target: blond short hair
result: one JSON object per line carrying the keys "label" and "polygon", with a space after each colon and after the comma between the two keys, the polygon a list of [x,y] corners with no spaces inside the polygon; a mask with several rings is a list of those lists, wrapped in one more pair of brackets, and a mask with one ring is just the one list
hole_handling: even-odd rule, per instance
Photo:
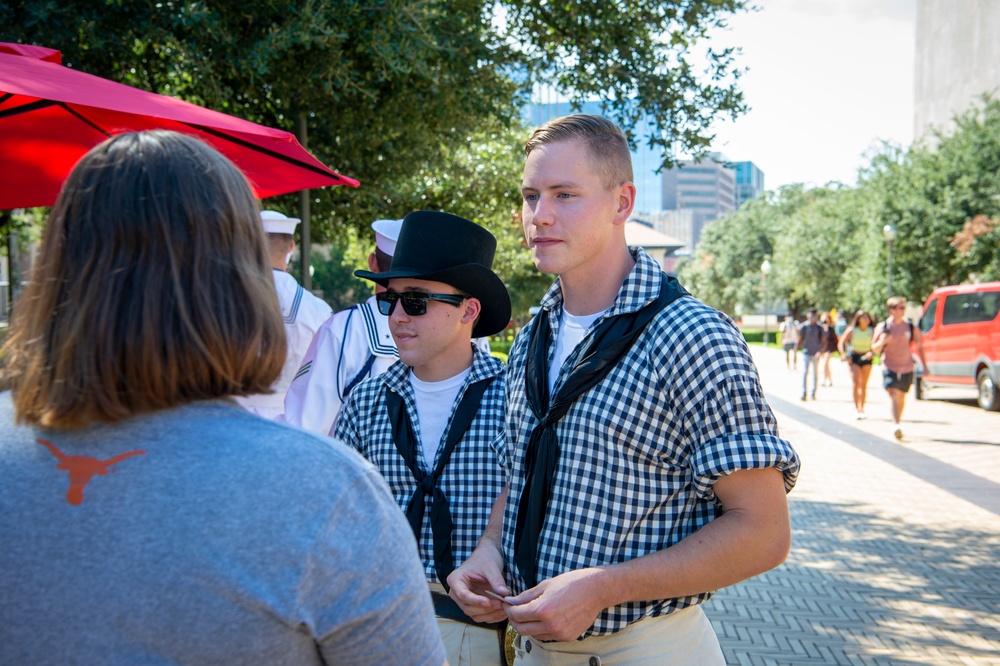
{"label": "blond short hair", "polygon": [[887,309],[891,310],[895,307],[906,304],[906,298],[902,296],[893,296],[888,298],[886,302]]}
{"label": "blond short hair", "polygon": [[625,134],[616,124],[600,116],[583,114],[574,114],[553,119],[535,130],[525,145],[525,154],[529,155],[534,149],[547,144],[563,141],[580,140],[585,141],[594,164],[594,170],[598,173],[605,188],[610,190],[627,182],[633,181],[633,174],[631,154]]}
{"label": "blond short hair", "polygon": [[12,389],[18,422],[53,428],[81,427],[95,421],[115,422],[136,414],[210,398],[267,392],[281,371],[286,353],[286,341],[255,198],[243,174],[229,160],[199,140],[174,132],[157,131],[118,135],[93,148],[73,169],[50,213],[32,278],[16,308],[4,351],[3,383]]}

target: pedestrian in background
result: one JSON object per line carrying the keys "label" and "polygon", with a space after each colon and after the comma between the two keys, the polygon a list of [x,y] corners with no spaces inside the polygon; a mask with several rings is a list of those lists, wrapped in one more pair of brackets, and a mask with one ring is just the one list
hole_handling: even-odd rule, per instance
{"label": "pedestrian in background", "polygon": [[844,333],[848,325],[847,318],[843,310],[837,312],[834,325],[834,330],[838,340]]}
{"label": "pedestrian in background", "polygon": [[[817,309],[813,307],[808,309],[807,321],[799,328],[798,337],[795,348],[796,353],[800,348],[803,353],[803,360],[802,389],[801,400],[806,402],[808,392],[811,398],[815,401],[819,378],[819,361],[826,344],[823,328],[818,324]],[[811,393],[807,391],[808,378],[812,370],[812,386]]]}
{"label": "pedestrian in background", "polygon": [[866,310],[858,310],[854,315],[850,324],[845,330],[838,343],[838,349],[841,357],[849,362],[852,377],[853,391],[853,398],[858,420],[867,419],[865,409],[867,394],[867,386],[872,367],[873,354],[872,350],[873,328],[871,315]]}
{"label": "pedestrian in background", "polygon": [[0,397],[0,664],[343,664],[440,666],[445,658],[411,531],[378,473],[347,446],[260,418],[240,407],[231,397],[266,391],[281,372],[288,349],[255,198],[245,175],[215,150],[189,135],[160,131],[116,135],[91,150],[73,169],[51,211],[30,282],[15,310],[2,373],[13,391]]}
{"label": "pedestrian in background", "polygon": [[838,338],[830,322],[830,317],[828,313],[824,312],[820,317],[820,325],[823,330],[824,347],[821,356],[820,364],[823,369],[824,378],[823,383],[824,387],[833,387],[833,381],[830,366],[832,355],[838,351]]}
{"label": "pedestrian in background", "polygon": [[903,440],[904,434],[901,428],[901,419],[905,403],[906,394],[913,383],[915,365],[913,355],[913,347],[915,346],[921,362],[926,366],[921,330],[905,317],[906,299],[900,296],[895,296],[887,299],[888,318],[877,325],[873,335],[872,352],[882,354],[883,384],[889,395],[891,403],[891,415],[893,422],[893,436],[898,440]]}
{"label": "pedestrian in background", "polygon": [[794,319],[791,314],[787,314],[779,328],[782,346],[786,355],[786,367],[793,369],[797,369],[797,352],[796,352],[799,335],[799,325]]}

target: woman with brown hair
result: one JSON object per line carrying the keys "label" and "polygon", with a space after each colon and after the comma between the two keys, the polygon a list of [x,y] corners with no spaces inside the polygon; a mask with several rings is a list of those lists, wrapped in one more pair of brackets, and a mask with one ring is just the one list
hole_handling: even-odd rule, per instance
{"label": "woman with brown hair", "polygon": [[441,664],[443,655],[412,534],[378,474],[342,445],[266,421],[240,409],[232,397],[267,391],[283,366],[286,344],[255,200],[245,177],[224,157],[196,139],[168,131],[118,135],[96,147],[73,169],[50,215],[31,280],[15,311],[9,339],[3,349],[3,381],[12,391],[0,397],[0,584],[0,663],[163,663],[317,664],[323,662]]}
{"label": "woman with brown hair", "polygon": [[824,345],[820,364],[823,368],[824,376],[823,387],[833,387],[832,375],[830,365],[833,353],[838,351],[839,340],[835,332],[828,312],[823,312],[820,316],[820,325],[822,329],[822,336]]}
{"label": "woman with brown hair", "polygon": [[871,371],[873,354],[872,349],[872,318],[866,310],[858,310],[854,315],[850,323],[839,340],[838,349],[841,357],[849,360],[852,376],[854,401],[857,412],[856,419],[861,420],[866,419],[865,408],[867,393],[867,385]]}

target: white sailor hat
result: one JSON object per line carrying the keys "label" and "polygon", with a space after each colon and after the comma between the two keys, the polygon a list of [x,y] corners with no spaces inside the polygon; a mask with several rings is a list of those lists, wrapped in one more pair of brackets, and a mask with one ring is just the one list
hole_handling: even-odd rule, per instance
{"label": "white sailor hat", "polygon": [[373,222],[371,226],[375,233],[376,247],[389,256],[394,256],[396,244],[399,235],[403,220],[401,219],[380,219]]}
{"label": "white sailor hat", "polygon": [[300,220],[296,218],[290,218],[279,212],[271,210],[262,210],[260,215],[264,231],[268,233],[293,235],[296,227],[299,224]]}

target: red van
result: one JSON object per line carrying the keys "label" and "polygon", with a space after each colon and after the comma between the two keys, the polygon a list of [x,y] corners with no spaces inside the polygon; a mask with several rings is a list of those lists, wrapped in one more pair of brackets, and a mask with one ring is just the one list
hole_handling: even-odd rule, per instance
{"label": "red van", "polygon": [[930,388],[937,387],[961,388],[965,387],[978,389],[978,403],[985,410],[1000,410],[1000,305],[1000,282],[942,287],[936,290],[926,299],[919,324],[923,335],[923,344],[928,367],[924,368],[916,382],[916,398],[923,399]]}

